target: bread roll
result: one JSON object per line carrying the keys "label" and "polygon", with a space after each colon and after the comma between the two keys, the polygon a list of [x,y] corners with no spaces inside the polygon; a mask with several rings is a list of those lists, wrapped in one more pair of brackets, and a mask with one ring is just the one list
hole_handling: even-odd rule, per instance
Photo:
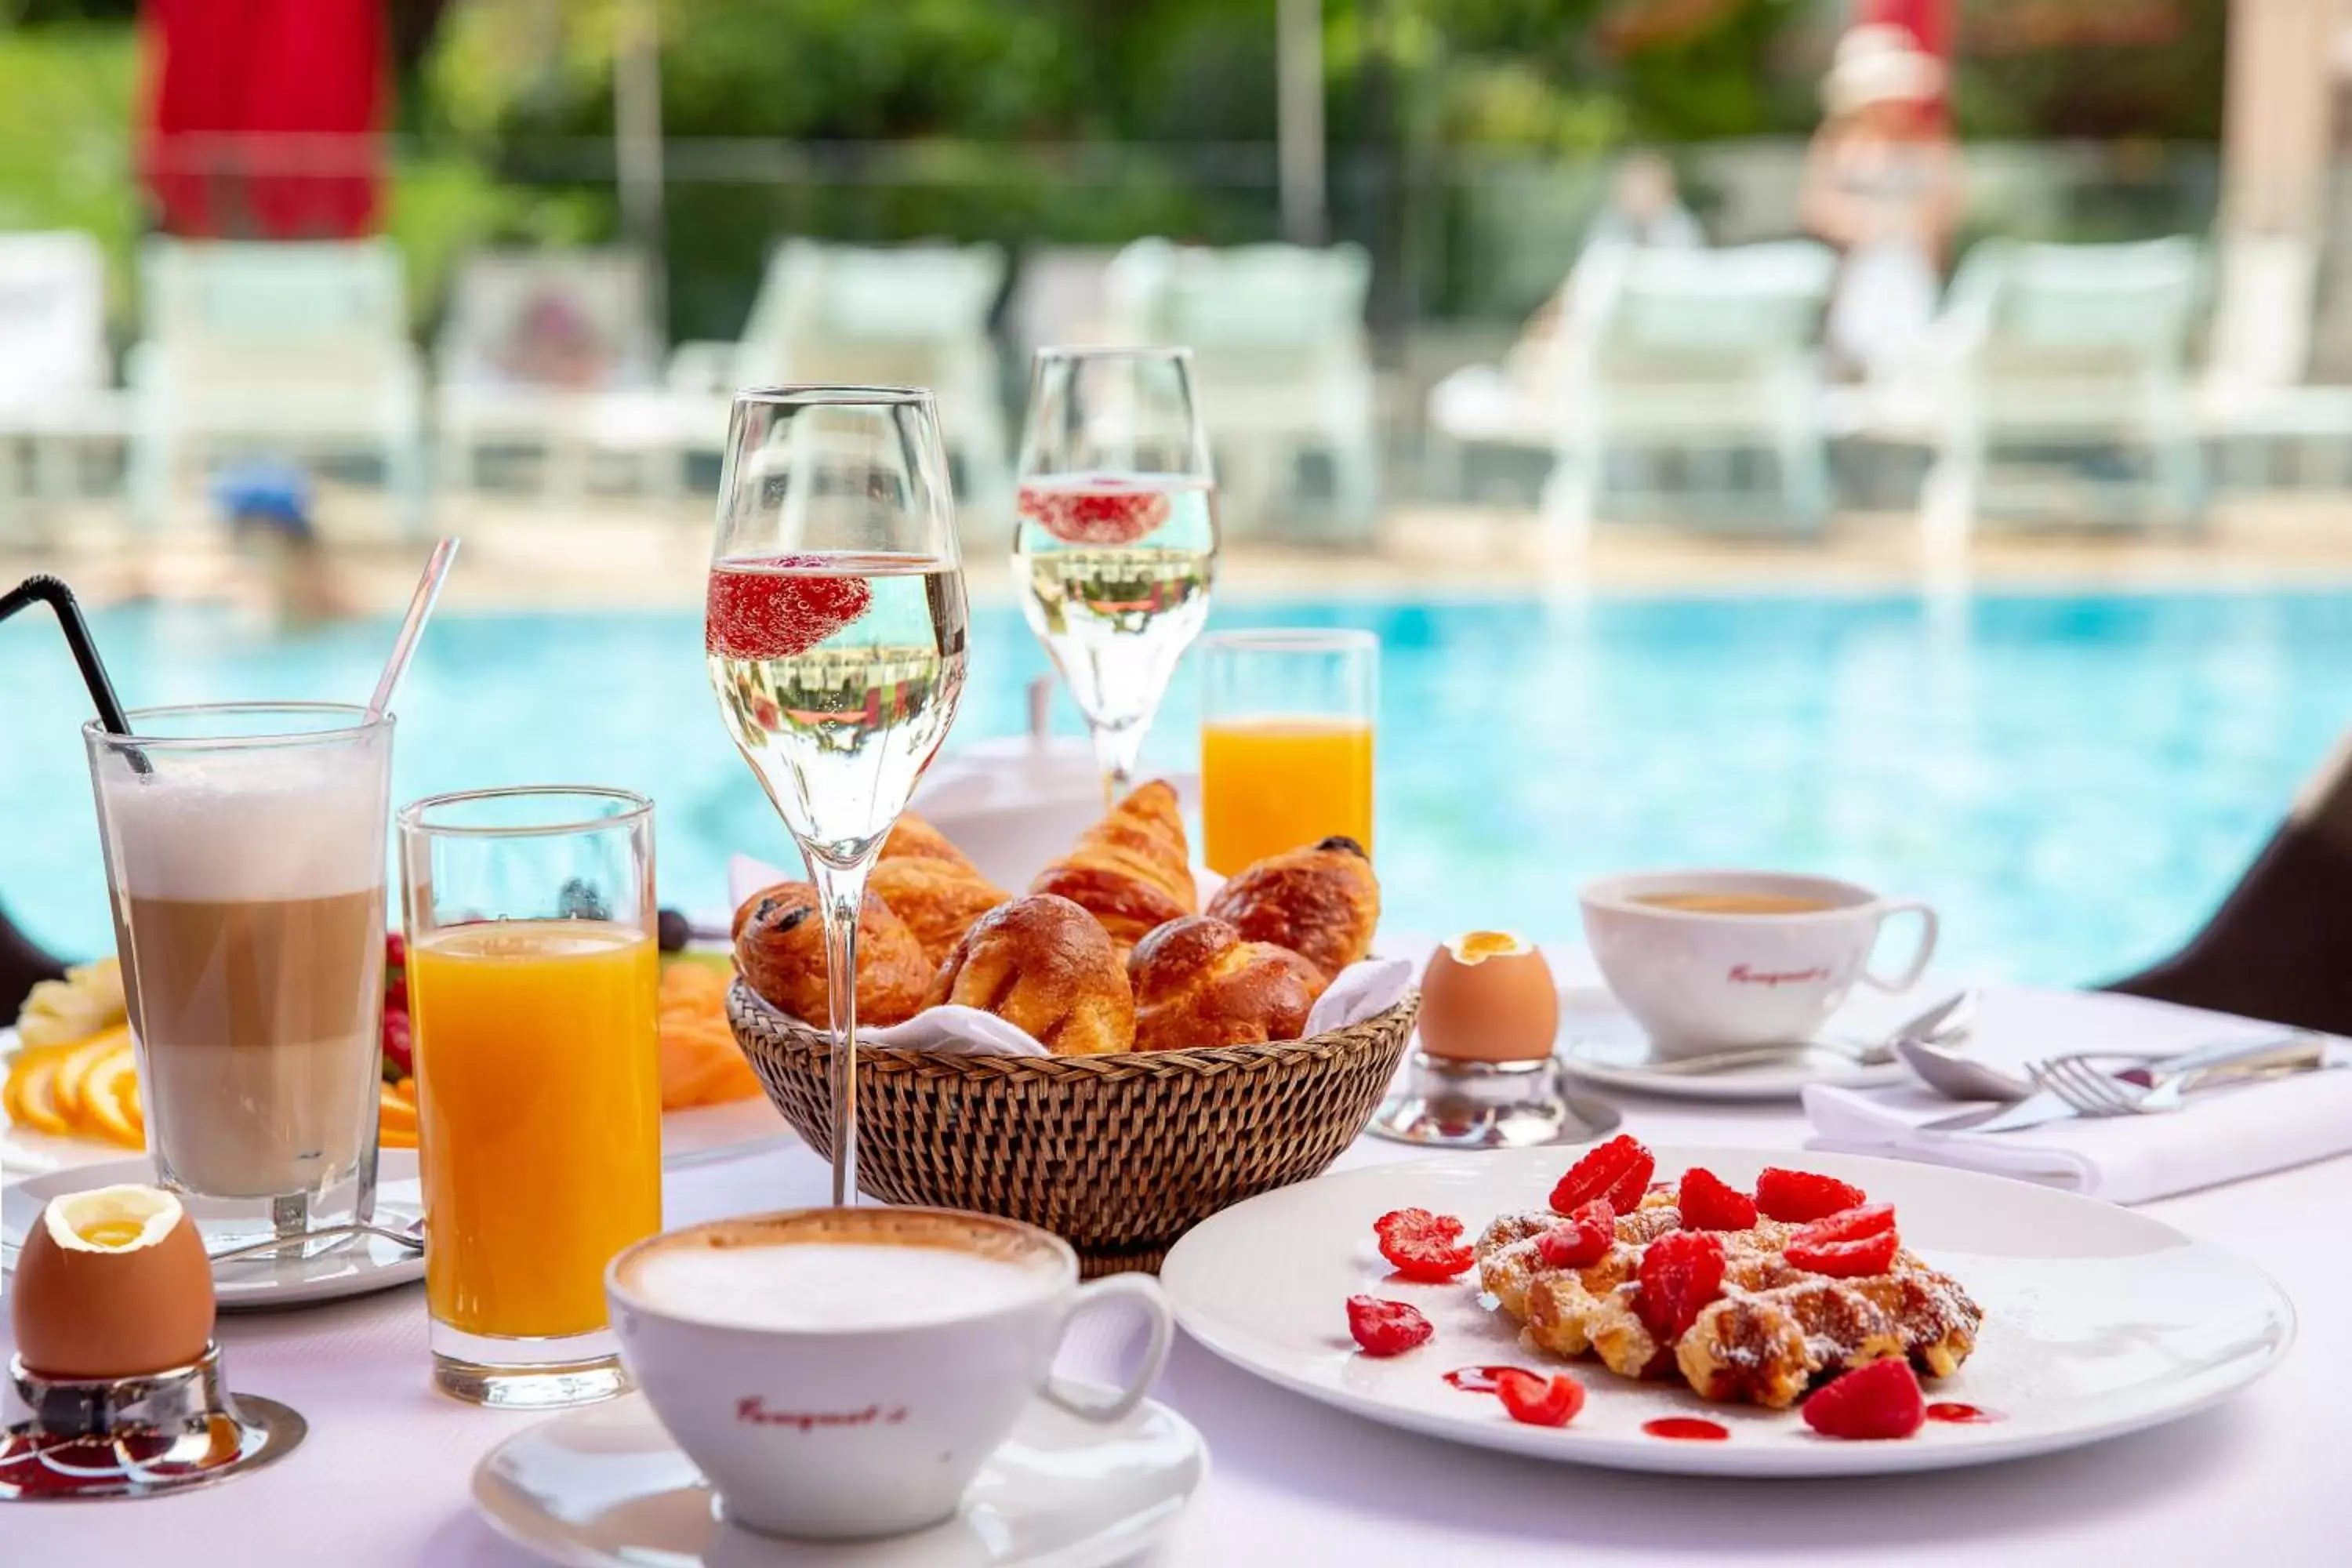
{"label": "bread roll", "polygon": [[1129,984],[1104,929],[1090,914],[1066,899],[1043,894],[1009,902],[982,916],[957,944],[931,984],[924,1005],[960,1005],[990,1012],[1017,1026],[1056,1055],[1093,1055],[1132,1050],[1135,1038],[1135,1008]]}
{"label": "bread roll", "polygon": [[934,972],[979,915],[1009,900],[1012,895],[990,882],[950,840],[918,815],[906,812],[892,829],[869,878],[868,889],[910,926],[922,948],[927,963]]}
{"label": "bread roll", "polygon": [[1270,943],[1245,941],[1229,922],[1209,916],[1191,916],[1165,924],[1146,936],[1130,957],[1129,970],[1136,998],[1136,1049],[1144,1050],[1262,1043],[1299,1038],[1324,978],[1299,954]]}
{"label": "bread roll", "polygon": [[1122,964],[1136,943],[1157,926],[1197,911],[1197,893],[1190,865],[1189,850],[1175,789],[1164,781],[1152,781],[1138,787],[1079,837],[1070,853],[1043,871],[1028,889],[1033,894],[1053,894],[1067,899],[1091,913],[1108,932]]}
{"label": "bread roll", "polygon": [[[822,1029],[830,1026],[827,958],[817,890],[808,883],[783,882],[761,890],[738,909],[733,923],[736,967],[756,993],[775,1008]],[[858,925],[856,1000],[859,1023],[884,1026],[906,1021],[919,1008],[931,969],[913,931],[883,901],[869,892],[864,902]]]}
{"label": "bread roll", "polygon": [[1315,846],[1268,858],[1253,864],[1218,889],[1205,912],[1231,923],[1246,940],[1274,943],[1302,955],[1328,980],[1368,954],[1380,913],[1379,884],[1362,847],[1352,838],[1333,836]]}

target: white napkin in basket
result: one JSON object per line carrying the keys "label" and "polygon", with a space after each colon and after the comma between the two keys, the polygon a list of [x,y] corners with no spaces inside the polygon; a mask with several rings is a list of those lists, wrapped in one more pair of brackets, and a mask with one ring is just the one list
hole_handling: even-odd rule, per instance
{"label": "white napkin in basket", "polygon": [[[929,1009],[898,1026],[860,1031],[860,1043],[945,1055],[986,1056],[1045,1056],[1052,1053],[1024,1031],[997,1016],[958,1005]],[[1415,967],[1406,960],[1364,960],[1342,971],[1312,1008],[1305,1031],[1310,1036],[1361,1022],[1395,1005],[1411,987]]]}

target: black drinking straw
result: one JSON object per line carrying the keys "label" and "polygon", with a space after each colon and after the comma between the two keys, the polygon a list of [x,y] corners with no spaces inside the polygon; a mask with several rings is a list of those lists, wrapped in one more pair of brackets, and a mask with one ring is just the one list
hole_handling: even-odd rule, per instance
{"label": "black drinking straw", "polygon": [[[53,575],[40,574],[28,577],[0,598],[0,623],[37,602],[46,602],[53,609],[80,671],[103,728],[114,735],[128,736],[132,731],[100,658],[82,612],[68,585]],[[132,752],[133,766],[142,772],[148,771],[143,755]]]}

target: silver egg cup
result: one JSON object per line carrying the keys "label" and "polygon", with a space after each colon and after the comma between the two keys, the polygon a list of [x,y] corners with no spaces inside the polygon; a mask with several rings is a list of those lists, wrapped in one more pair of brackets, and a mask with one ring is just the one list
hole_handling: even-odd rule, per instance
{"label": "silver egg cup", "polygon": [[1372,1115],[1368,1131],[1391,1141],[1449,1149],[1492,1149],[1585,1142],[1614,1130],[1622,1120],[1611,1105],[1566,1091],[1555,1059],[1500,1063],[1462,1060],[1433,1056],[1415,1042],[1397,1082]]}
{"label": "silver egg cup", "polygon": [[275,1401],[229,1392],[222,1376],[218,1346],[210,1344],[198,1361],[159,1373],[121,1379],[57,1379],[35,1373],[12,1356],[6,1387],[0,1391],[0,1501],[42,1501],[146,1497],[183,1491],[253,1471],[289,1453],[305,1437],[308,1424],[299,1414]]}

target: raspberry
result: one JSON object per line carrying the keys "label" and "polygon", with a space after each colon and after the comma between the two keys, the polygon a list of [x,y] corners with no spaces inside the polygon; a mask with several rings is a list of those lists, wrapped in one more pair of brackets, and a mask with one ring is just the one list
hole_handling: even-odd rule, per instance
{"label": "raspberry", "polygon": [[383,1058],[397,1069],[397,1076],[403,1078],[413,1076],[415,1071],[412,1022],[409,1013],[387,1009],[383,1015],[380,1027],[381,1047]]}
{"label": "raspberry", "polygon": [[1580,1413],[1585,1404],[1585,1389],[1575,1379],[1565,1375],[1544,1376],[1517,1369],[1504,1369],[1495,1375],[1495,1391],[1512,1419],[1527,1425],[1555,1427],[1565,1426]]}
{"label": "raspberry", "polygon": [[1407,1303],[1381,1300],[1367,1295],[1350,1297],[1346,1303],[1350,1333],[1366,1354],[1383,1357],[1396,1355],[1427,1342],[1433,1334],[1433,1327],[1421,1312]]}
{"label": "raspberry", "polygon": [[786,555],[752,561],[729,562],[712,572],[708,583],[706,611],[706,650],[713,655],[747,659],[781,659],[807,652],[864,615],[872,603],[872,588],[865,577],[829,570],[824,557]]}
{"label": "raspberry", "polygon": [[1589,1152],[1562,1177],[1550,1194],[1550,1206],[1559,1213],[1570,1214],[1595,1199],[1605,1200],[1615,1213],[1629,1213],[1639,1206],[1655,1167],[1654,1156],[1642,1144],[1629,1135],[1620,1135]]}
{"label": "raspberry", "polygon": [[1064,543],[1124,545],[1140,540],[1165,522],[1171,510],[1168,494],[1113,477],[1099,477],[1074,483],[1022,487],[1015,500],[1018,512]]}
{"label": "raspberry", "polygon": [[1639,1270],[1639,1291],[1634,1304],[1641,1320],[1661,1342],[1672,1343],[1690,1328],[1700,1310],[1720,1295],[1726,1258],[1720,1237],[1705,1231],[1675,1231],[1661,1237],[1644,1249]]}
{"label": "raspberry", "polygon": [[1539,1237],[1537,1249],[1543,1262],[1552,1268],[1584,1268],[1597,1262],[1608,1253],[1615,1239],[1614,1215],[1605,1200],[1595,1200],[1578,1208],[1567,1220]]}
{"label": "raspberry", "polygon": [[387,932],[385,939],[385,963],[388,970],[403,969],[405,965],[407,948],[404,935],[399,932]]}
{"label": "raspberry", "polygon": [[1795,1267],[1834,1278],[1853,1278],[1885,1274],[1892,1267],[1899,1244],[1893,1205],[1880,1204],[1850,1209],[1804,1226],[1790,1236],[1783,1255]]}
{"label": "raspberry", "polygon": [[1917,1379],[1908,1363],[1899,1358],[1878,1361],[1842,1375],[1809,1397],[1801,1409],[1805,1424],[1827,1437],[1864,1440],[1908,1438],[1926,1423],[1926,1406]]}
{"label": "raspberry", "polygon": [[1682,1176],[1678,1196],[1678,1206],[1684,1226],[1702,1230],[1742,1230],[1755,1226],[1758,1220],[1758,1205],[1748,1195],[1729,1185],[1703,1167],[1692,1167]]}
{"label": "raspberry", "polygon": [[1461,1220],[1415,1207],[1382,1215],[1374,1226],[1381,1255],[1402,1276],[1412,1280],[1435,1283],[1449,1280],[1468,1269],[1475,1259],[1472,1248],[1462,1241],[1464,1227]]}
{"label": "raspberry", "polygon": [[1868,1203],[1867,1194],[1856,1186],[1820,1173],[1768,1167],[1759,1173],[1755,1189],[1756,1203],[1763,1214],[1776,1220],[1805,1224]]}

